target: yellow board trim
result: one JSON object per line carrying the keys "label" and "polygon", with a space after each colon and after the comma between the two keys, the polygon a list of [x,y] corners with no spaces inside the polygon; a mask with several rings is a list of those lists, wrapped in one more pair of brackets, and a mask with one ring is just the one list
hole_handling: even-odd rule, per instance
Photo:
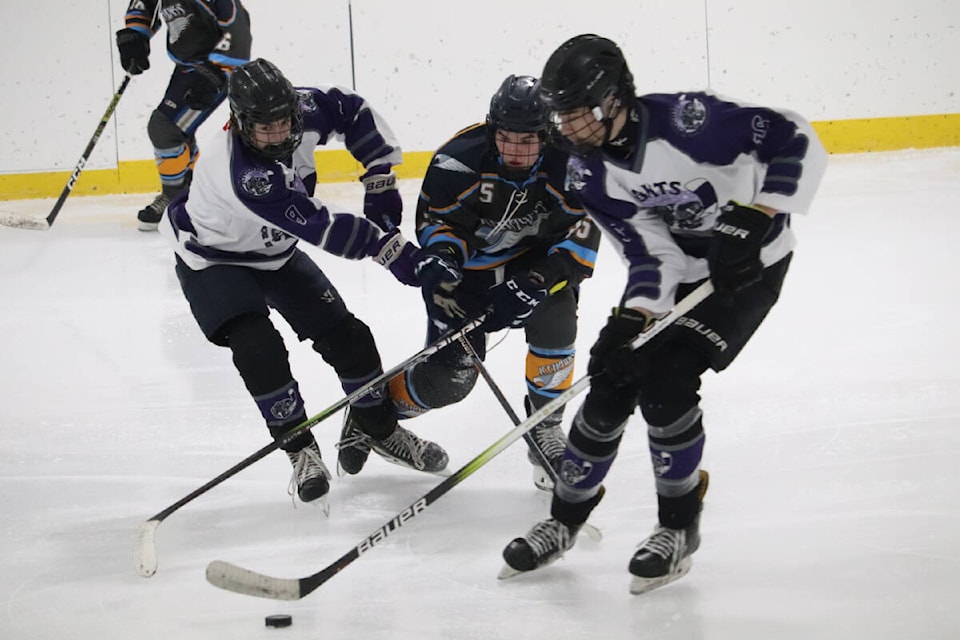
{"label": "yellow board trim", "polygon": [[[960,114],[940,114],[937,115],[822,121],[811,123],[829,153],[837,154],[960,146]],[[122,161],[115,169],[89,169],[82,172],[72,191],[73,195],[101,195],[127,193],[147,193],[159,191],[159,179],[154,160]],[[59,196],[71,174],[67,171],[14,174],[0,174],[0,201]],[[341,182],[357,180],[363,169],[346,150],[324,150],[316,152],[319,182]],[[394,169],[400,179],[423,178],[433,151],[405,152],[403,164]]]}

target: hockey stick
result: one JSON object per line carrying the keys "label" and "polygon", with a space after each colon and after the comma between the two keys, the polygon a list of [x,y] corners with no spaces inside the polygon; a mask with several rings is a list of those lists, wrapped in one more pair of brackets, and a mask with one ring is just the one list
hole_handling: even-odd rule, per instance
{"label": "hockey stick", "polygon": [[108,106],[80,159],[73,171],[52,210],[44,219],[40,219],[12,213],[0,213],[0,224],[12,227],[35,230],[46,230],[51,227],[59,213],[65,201],[71,192],[102,133],[115,110],[119,101],[130,82],[132,76],[127,73]]}
{"label": "hockey stick", "polygon": [[[278,600],[299,600],[323,585],[362,555],[384,541],[398,529],[426,510],[433,503],[488,462],[554,411],[564,405],[589,386],[590,376],[584,376],[565,391],[532,414],[457,471],[399,513],[327,567],[306,577],[289,579],[272,577],[219,560],[209,563],[206,572],[207,581],[216,587],[242,594]],[[632,347],[637,348],[662,331],[712,293],[713,287],[707,280],[674,306],[671,312],[656,322],[633,342]]]}
{"label": "hockey stick", "polygon": [[158,567],[155,544],[155,532],[162,521],[179,509],[193,500],[297,437],[304,431],[320,423],[372,389],[411,367],[421,362],[457,340],[482,324],[486,316],[481,316],[468,322],[459,329],[450,331],[413,356],[380,375],[319,413],[292,428],[283,435],[239,462],[205,484],[145,521],[138,528],[135,545],[135,570],[141,576],[147,578],[155,574]]}
{"label": "hockey stick", "polygon": [[[515,426],[519,425],[521,421],[518,415],[514,410],[474,349],[466,338],[462,337],[459,341],[473,361],[474,365]],[[544,453],[528,430],[523,433],[523,438],[539,461],[540,466],[544,469],[551,481],[555,483],[557,479],[557,473]]]}

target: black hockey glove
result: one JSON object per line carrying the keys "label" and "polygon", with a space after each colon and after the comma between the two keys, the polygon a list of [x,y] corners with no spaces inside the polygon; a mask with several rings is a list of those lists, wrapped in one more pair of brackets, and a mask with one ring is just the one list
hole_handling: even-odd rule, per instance
{"label": "black hockey glove", "polygon": [[489,289],[488,300],[490,307],[487,317],[481,327],[486,332],[493,332],[508,327],[514,328],[522,326],[536,308],[548,295],[548,289],[541,274],[531,269],[527,274],[514,276],[502,282],[495,285]]}
{"label": "black hockey glove", "polygon": [[644,380],[650,372],[647,358],[644,349],[633,350],[629,344],[649,326],[650,320],[646,315],[633,309],[619,307],[614,309],[608,320],[591,349],[587,371],[590,376],[604,376],[613,387],[634,387]]}
{"label": "black hockey glove", "polygon": [[218,98],[225,89],[227,80],[225,73],[213,64],[205,63],[194,67],[187,73],[186,80],[187,84],[186,101],[189,107],[196,110],[204,110],[212,108],[216,103]]}
{"label": "black hockey glove", "polygon": [[396,175],[389,165],[380,165],[372,168],[360,177],[365,189],[363,212],[365,217],[385,231],[399,227],[402,217],[403,202],[397,187]]}
{"label": "black hockey glove", "polygon": [[728,294],[736,292],[759,281],[764,267],[760,257],[763,240],[769,231],[773,221],[771,216],[758,209],[731,201],[724,206],[714,228],[707,257],[711,279],[718,294]]}
{"label": "black hockey glove", "polygon": [[466,317],[466,312],[456,300],[454,294],[457,284],[462,280],[462,275],[457,257],[457,249],[449,243],[442,242],[430,246],[421,251],[421,258],[415,269],[420,280],[421,291],[430,316],[442,319],[462,318]]}
{"label": "black hockey glove", "polygon": [[116,40],[122,68],[131,75],[138,75],[150,68],[149,56],[150,50],[149,37],[140,32],[130,28],[125,28],[116,32]]}

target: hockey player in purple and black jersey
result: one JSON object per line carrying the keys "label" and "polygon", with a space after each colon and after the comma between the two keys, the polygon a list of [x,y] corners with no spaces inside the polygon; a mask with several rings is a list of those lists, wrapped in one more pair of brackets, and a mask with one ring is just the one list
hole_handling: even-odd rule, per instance
{"label": "hockey player in purple and black jersey", "polygon": [[[570,386],[573,377],[579,283],[593,272],[600,235],[576,200],[563,191],[566,155],[545,143],[546,124],[535,77],[510,75],[491,99],[487,121],[462,130],[435,153],[423,182],[417,210],[417,232],[425,256],[417,266],[428,315],[427,342],[431,342],[445,332],[490,309],[483,327],[467,336],[478,356],[485,356],[486,334],[507,327],[523,327],[528,343],[525,402],[528,411],[537,409]],[[454,344],[390,381],[391,394],[402,416],[410,417],[463,400],[475,384],[478,373],[463,346]],[[552,462],[558,462],[565,442],[559,410],[532,431],[542,451]],[[363,448],[341,446],[340,467],[349,473],[359,472],[365,458]],[[536,485],[549,490],[553,483],[531,453]],[[349,441],[348,424],[341,444]]]}
{"label": "hockey player in purple and black jersey", "polygon": [[235,67],[250,60],[251,39],[249,14],[239,0],[131,0],[125,18],[125,27],[117,32],[116,39],[122,68],[133,76],[149,69],[150,39],[165,22],[167,26],[167,52],[175,66],[166,90],[148,123],[147,132],[152,143],[162,188],[161,193],[137,214],[141,231],[156,230],[159,220],[170,199],[188,187],[198,154],[195,133],[226,97],[227,78]]}
{"label": "hockey player in purple and black jersey", "polygon": [[[659,523],[630,560],[631,593],[642,593],[684,576],[700,543],[699,520],[709,476],[700,468],[704,444],[704,428],[699,392],[703,372],[725,370],[749,340],[778,298],[795,243],[789,215],[807,212],[826,168],[826,154],[810,124],[793,112],[747,105],[704,92],[636,96],[632,76],[619,48],[609,39],[584,34],[567,41],[550,56],[542,76],[542,93],[556,133],[575,154],[569,164],[569,181],[593,220],[606,232],[629,268],[622,298],[590,351],[590,391],[573,421],[549,518],[504,548],[505,577],[547,565],[572,547],[582,525],[603,495],[602,482],[613,464],[627,420],[638,406],[646,424],[657,494]],[[709,277],[716,292],[636,352],[628,344],[681,298]]]}
{"label": "hockey player in purple and black jersey", "polygon": [[[335,286],[297,244],[301,239],[351,261],[372,257],[406,285],[417,286],[415,267],[419,250],[393,230],[382,232],[377,228],[399,226],[403,206],[392,169],[403,157],[390,129],[364,99],[343,87],[294,88],[276,67],[261,58],[236,68],[229,82],[230,125],[210,139],[188,191],[174,198],[159,226],[175,247],[177,276],[197,322],[210,342],[231,349],[234,363],[274,438],[278,439],[307,417],[282,338],[268,317],[272,308],[334,368],[347,395],[382,374],[381,360],[370,329],[349,311]],[[375,450],[392,461],[426,472],[440,472],[448,465],[445,450],[400,427],[383,384],[354,402],[350,411]],[[314,150],[332,138],[343,140],[348,150],[368,171],[361,179],[367,184],[363,218],[313,198],[317,174]],[[299,498],[310,502],[328,493],[330,476],[311,432],[306,431],[282,447],[290,457]]]}

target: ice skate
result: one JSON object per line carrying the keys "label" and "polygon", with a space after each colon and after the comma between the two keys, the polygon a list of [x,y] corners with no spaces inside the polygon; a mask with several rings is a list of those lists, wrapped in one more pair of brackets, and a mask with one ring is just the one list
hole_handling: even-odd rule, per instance
{"label": "ice skate", "polygon": [[[293,475],[290,483],[289,492],[292,496],[295,491],[302,502],[308,503],[323,499],[329,491],[331,475],[323,461],[317,444],[314,442],[297,452],[286,451],[287,455],[293,467]],[[325,512],[329,512],[325,499],[319,504]]]}
{"label": "ice skate", "polygon": [[170,202],[170,198],[161,192],[152,202],[139,211],[137,216],[139,223],[138,229],[141,231],[156,231],[163,214]]}
{"label": "ice skate", "polygon": [[[693,523],[683,529],[671,529],[658,524],[651,535],[641,543],[630,562],[629,571],[633,576],[630,587],[631,594],[642,594],[675,581],[687,574],[692,566],[692,554],[700,547],[699,520],[699,513]],[[709,477],[706,471],[701,470],[698,490],[701,501],[706,492]]]}
{"label": "ice skate", "polygon": [[498,575],[498,579],[507,579],[520,573],[529,572],[547,566],[562,557],[565,552],[574,546],[580,527],[570,527],[552,518],[538,523],[531,528],[524,537],[514,539],[504,549],[502,555],[506,564]]}
{"label": "ice skate", "polygon": [[370,451],[369,442],[370,438],[361,431],[353,417],[352,411],[348,409],[346,413],[341,432],[340,440],[337,445],[338,455],[337,473],[340,478],[347,474],[354,475],[360,472],[367,461]]}
{"label": "ice skate", "polygon": [[[550,463],[554,471],[558,473],[562,462],[563,454],[567,441],[561,426],[561,416],[557,414],[551,414],[530,431],[531,438]],[[543,467],[539,457],[533,451],[528,449],[527,457],[533,468],[533,481],[536,487],[544,491],[552,491],[554,487],[554,477]],[[528,396],[524,401],[528,417],[533,412]]]}
{"label": "ice skate", "polygon": [[362,469],[371,449],[388,462],[416,470],[443,476],[449,475],[445,472],[449,459],[447,453],[440,445],[420,438],[408,430],[398,425],[390,436],[382,440],[377,440],[362,432],[357,425],[348,419],[344,427],[343,436],[339,444],[338,465],[345,473],[356,474]]}

